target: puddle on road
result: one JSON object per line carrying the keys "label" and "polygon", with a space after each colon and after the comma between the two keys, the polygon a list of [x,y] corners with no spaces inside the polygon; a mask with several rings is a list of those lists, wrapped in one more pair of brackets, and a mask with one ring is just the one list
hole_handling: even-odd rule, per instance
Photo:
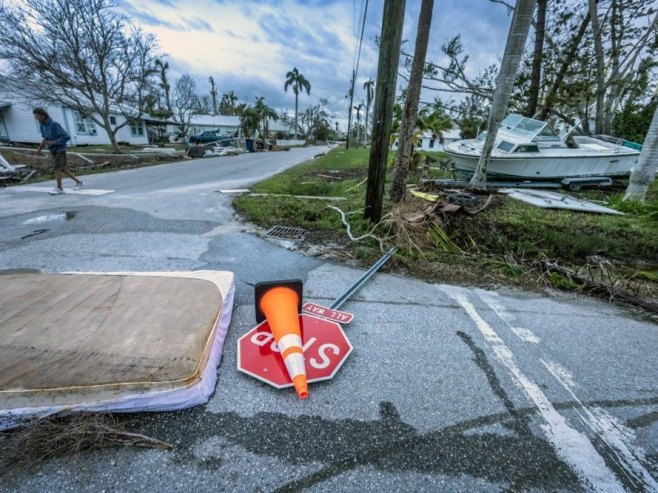
{"label": "puddle on road", "polygon": [[48,222],[56,221],[60,221],[71,220],[76,216],[77,212],[73,211],[68,211],[58,214],[54,214],[38,216],[27,220],[22,223],[28,225],[35,224],[40,224]]}

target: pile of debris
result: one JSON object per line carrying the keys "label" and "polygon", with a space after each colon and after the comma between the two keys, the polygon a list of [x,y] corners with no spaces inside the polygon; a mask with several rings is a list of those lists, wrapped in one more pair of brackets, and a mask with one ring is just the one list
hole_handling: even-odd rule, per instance
{"label": "pile of debris", "polygon": [[231,146],[224,146],[217,142],[206,144],[200,144],[189,146],[185,153],[185,157],[191,158],[202,157],[235,156],[244,153],[244,149],[238,148]]}
{"label": "pile of debris", "polygon": [[414,197],[431,203],[419,210],[403,214],[402,218],[411,223],[421,223],[437,216],[444,217],[449,214],[452,215],[474,215],[489,207],[495,195],[490,194],[478,194],[472,191],[461,188],[455,188],[438,186],[431,182],[426,182],[416,186],[409,188],[409,193]]}
{"label": "pile of debris", "polygon": [[37,171],[27,165],[19,164],[10,164],[0,153],[0,186],[5,186],[10,183],[22,182],[32,177]]}

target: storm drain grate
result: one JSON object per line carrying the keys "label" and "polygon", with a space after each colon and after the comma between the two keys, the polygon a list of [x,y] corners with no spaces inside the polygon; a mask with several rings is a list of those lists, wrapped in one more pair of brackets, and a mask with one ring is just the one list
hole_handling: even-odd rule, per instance
{"label": "storm drain grate", "polygon": [[306,230],[299,228],[288,227],[282,226],[274,226],[268,230],[265,234],[265,236],[277,238],[291,239],[293,240],[302,239],[306,233]]}

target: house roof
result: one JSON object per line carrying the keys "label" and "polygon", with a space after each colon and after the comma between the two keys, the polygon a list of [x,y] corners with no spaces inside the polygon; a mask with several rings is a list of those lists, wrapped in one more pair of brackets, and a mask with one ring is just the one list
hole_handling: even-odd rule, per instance
{"label": "house roof", "polygon": [[176,125],[177,123],[176,121],[154,117],[147,115],[145,115],[141,117],[141,119],[146,122],[153,125]]}
{"label": "house roof", "polygon": [[280,120],[269,120],[268,127],[269,131],[274,132],[280,131],[285,132],[294,132],[294,123],[292,124],[283,122]]}

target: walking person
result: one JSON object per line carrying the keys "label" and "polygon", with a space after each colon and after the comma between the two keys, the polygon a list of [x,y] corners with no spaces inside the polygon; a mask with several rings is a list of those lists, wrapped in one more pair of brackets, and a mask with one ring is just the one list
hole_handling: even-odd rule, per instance
{"label": "walking person", "polygon": [[54,174],[56,182],[56,187],[48,193],[52,195],[63,194],[62,180],[65,176],[74,180],[76,184],[73,189],[78,190],[83,187],[83,182],[76,177],[70,170],[67,163],[66,148],[67,142],[70,138],[69,134],[65,131],[59,123],[55,122],[43,108],[35,108],[33,111],[35,118],[39,121],[40,129],[43,139],[35,152],[37,156],[41,154],[41,151],[44,147],[48,149],[53,160]]}

